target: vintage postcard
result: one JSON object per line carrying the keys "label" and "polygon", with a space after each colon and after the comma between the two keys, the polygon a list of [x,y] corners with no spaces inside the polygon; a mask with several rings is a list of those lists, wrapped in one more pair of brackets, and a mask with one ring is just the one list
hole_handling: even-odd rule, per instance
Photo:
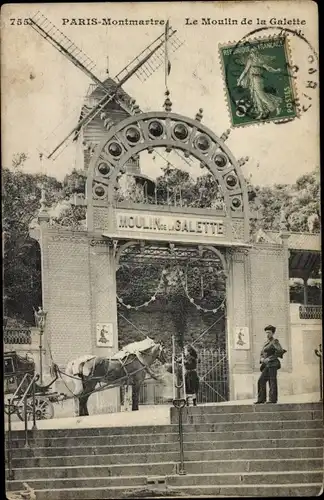
{"label": "vintage postcard", "polygon": [[134,2],[5,4],[1,11],[2,212],[4,279],[3,291],[4,391],[6,474],[6,497],[11,500],[97,500],[105,498],[318,496],[323,486],[323,403],[319,137],[319,64],[318,15],[316,3],[309,0],[243,1],[209,2]]}

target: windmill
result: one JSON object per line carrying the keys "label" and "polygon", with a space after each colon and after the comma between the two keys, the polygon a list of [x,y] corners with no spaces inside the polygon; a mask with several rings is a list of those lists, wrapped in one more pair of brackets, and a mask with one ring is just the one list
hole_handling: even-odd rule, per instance
{"label": "windmill", "polygon": [[91,106],[84,106],[78,123],[72,129],[46,157],[54,159],[54,155],[59,153],[72,137],[78,138],[81,129],[87,125],[99,115],[103,122],[104,126],[107,130],[114,123],[107,113],[107,106],[111,103],[116,103],[128,116],[140,112],[139,106],[122,90],[122,85],[134,75],[142,82],[146,81],[164,62],[165,39],[170,40],[169,50],[174,53],[183,43],[175,36],[176,31],[169,27],[166,33],[161,34],[113,78],[109,78],[103,81],[95,74],[96,64],[46,17],[38,11],[35,16],[30,19],[30,26],[93,81],[93,85],[90,90],[96,91],[96,102]]}

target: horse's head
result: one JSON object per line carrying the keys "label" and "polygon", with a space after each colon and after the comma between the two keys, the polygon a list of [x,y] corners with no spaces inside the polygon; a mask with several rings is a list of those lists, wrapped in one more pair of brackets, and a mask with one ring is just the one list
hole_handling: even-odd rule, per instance
{"label": "horse's head", "polygon": [[139,346],[139,351],[143,355],[147,354],[151,359],[150,363],[155,362],[153,361],[157,359],[163,364],[165,364],[167,360],[165,354],[164,348],[162,344],[154,342],[153,340],[148,337],[146,339],[141,342],[137,343],[143,345]]}

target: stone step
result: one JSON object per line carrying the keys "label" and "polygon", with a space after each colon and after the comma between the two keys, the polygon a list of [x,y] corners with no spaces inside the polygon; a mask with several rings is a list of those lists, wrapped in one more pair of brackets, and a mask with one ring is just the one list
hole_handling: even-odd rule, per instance
{"label": "stone step", "polygon": [[[207,405],[199,404],[195,407],[185,407],[183,411],[189,412],[192,414],[197,414],[202,412],[211,413],[222,413],[226,414],[235,413],[248,413],[252,414],[266,412],[281,413],[279,412],[288,411],[292,412],[297,411],[318,411],[323,412],[323,406],[321,402],[317,402],[315,403],[292,403],[282,404],[278,403],[276,404],[261,404],[257,405],[251,404],[231,405],[217,404]],[[179,411],[171,405],[170,409],[175,412]]]}
{"label": "stone step", "polygon": [[[32,457],[76,456],[85,455],[89,456],[96,455],[139,453],[177,451],[179,448],[179,442],[140,444],[118,444],[112,445],[82,446],[76,446],[68,448],[64,447],[55,447],[21,448],[12,450],[14,458],[25,459]],[[214,434],[212,433],[209,441],[193,441],[185,440],[185,450],[191,451],[210,449],[216,450],[239,449],[287,448],[312,447],[319,447],[323,446],[323,438],[311,437],[307,438],[303,437],[290,439],[259,439],[239,440],[217,441],[213,440]]]}
{"label": "stone step", "polygon": [[[240,429],[225,431],[221,428],[218,431],[216,424],[205,424],[202,426],[184,426],[184,441],[211,441],[238,440],[261,439],[265,438],[270,439],[283,438],[281,439],[306,438],[319,438],[323,437],[323,427],[316,421],[311,421],[311,428],[295,427],[284,429],[277,428],[273,429],[246,430],[246,425],[244,425],[244,430]],[[77,446],[82,442],[85,447],[101,445],[105,446],[122,444],[126,445],[161,443],[178,443],[178,432],[152,435],[138,435],[130,434],[105,436],[88,436],[71,438],[29,439],[29,448],[50,447],[63,447],[68,449]],[[24,439],[21,437],[12,441],[12,448],[26,449]]]}
{"label": "stone step", "polygon": [[[230,423],[237,423],[266,422],[274,422],[276,423],[284,421],[311,421],[313,420],[322,422],[322,412],[318,411],[283,411],[279,413],[277,412],[271,412],[245,413],[231,413],[227,414],[223,413],[210,413],[208,411],[199,413],[184,412],[183,417],[183,423],[186,424],[214,423],[219,423],[223,422]],[[175,424],[178,422],[178,413],[175,413],[172,417],[172,423]]]}
{"label": "stone step", "polygon": [[[274,484],[238,486],[226,485],[219,485],[183,486],[179,486],[175,488],[168,487],[168,493],[171,498],[178,496],[193,498],[205,497],[208,496],[212,498],[219,497],[276,497],[289,496],[293,497],[300,496],[318,496],[321,491],[322,482],[306,484],[302,483],[290,484]],[[161,497],[156,490],[145,488],[141,485],[137,485],[128,488],[124,486],[106,487],[78,488],[35,490],[37,500],[97,500],[123,498],[166,498],[167,494],[161,490]]]}
{"label": "stone step", "polygon": [[[295,471],[290,472],[249,473],[239,474],[234,473],[222,474],[196,474],[176,475],[160,477],[165,482],[166,486],[176,487],[210,485],[227,485],[272,484],[278,482],[282,484],[307,483],[320,483],[322,479],[322,473],[319,471],[307,471],[303,472]],[[37,479],[29,481],[28,484],[31,488],[39,490],[46,489],[52,489],[97,487],[136,486],[142,485],[145,488],[148,484],[148,476],[123,476],[121,477],[101,477],[97,478],[89,477],[62,479]],[[15,491],[24,489],[22,481],[13,480],[7,483],[8,491]]]}
{"label": "stone step", "polygon": [[[129,434],[138,435],[156,435],[177,432],[177,425],[167,424],[169,425],[154,425],[146,426],[146,425],[115,427],[97,427],[93,428],[89,427],[76,428],[48,429],[38,429],[35,431],[28,431],[31,437],[34,433],[40,438],[63,438],[108,435],[106,436],[116,435],[123,436],[124,434],[131,435]],[[24,434],[24,430],[13,430],[11,436],[15,439],[21,438]]]}
{"label": "stone step", "polygon": [[[253,421],[264,420],[263,413],[268,414],[268,420],[297,420],[302,418],[301,412],[306,412],[305,415],[307,420],[317,419],[323,421],[323,411],[321,403],[306,403],[302,404],[252,405],[212,405],[184,408],[183,413],[184,417],[187,415],[197,416],[202,414],[206,415],[217,414],[220,422],[224,421],[228,422],[235,421]],[[85,427],[76,429],[41,429],[37,430],[37,435],[42,438],[57,437],[70,437],[90,435],[111,435],[124,434],[126,427],[105,427],[91,428]],[[170,406],[170,411],[173,417],[174,423],[170,425],[132,426],[127,426],[127,434],[160,434],[173,432],[178,422],[178,410]],[[16,430],[12,432],[13,438],[18,438],[23,434],[23,430]],[[240,413],[240,418],[235,415]]]}
{"label": "stone step", "polygon": [[[128,434],[128,428],[124,429],[124,435],[108,435],[104,433],[101,435],[96,435],[92,436],[91,434],[80,436],[65,437],[38,438],[37,430],[33,437],[28,437],[29,446],[34,447],[55,447],[60,446],[69,448],[75,446],[81,442],[85,444],[85,446],[101,444],[120,444],[121,442],[134,444],[138,443],[149,444],[163,442],[176,442],[178,438],[178,432],[155,434],[156,435],[148,434]],[[24,448],[25,441],[22,433],[18,438],[12,440],[12,448]]]}
{"label": "stone step", "polygon": [[172,487],[185,486],[215,485],[256,485],[271,484],[275,485],[276,483],[283,484],[306,483],[321,483],[323,476],[322,471],[292,471],[288,472],[284,471],[280,471],[272,472],[263,473],[254,472],[239,474],[234,473],[222,474],[215,473],[213,474],[196,474],[176,475],[168,476],[166,483]]}
{"label": "stone step", "polygon": [[[99,434],[93,435],[90,429],[85,429],[85,434],[81,436],[75,436],[72,434],[60,437],[52,436],[54,437],[42,437],[38,430],[27,433],[31,441],[41,441],[45,443],[44,446],[50,445],[53,442],[64,441],[67,446],[74,440],[94,439],[106,436],[108,440],[115,439],[119,440],[127,437],[127,439],[132,438],[147,439],[154,442],[164,435],[176,435],[178,430],[177,425],[167,427],[168,432],[160,433],[141,433],[129,432],[129,428],[124,428],[124,433],[108,433],[103,432]],[[255,421],[244,422],[244,430],[260,430],[301,429],[309,429],[322,428],[324,423],[319,419],[315,420],[311,419],[309,420]],[[183,424],[184,433],[196,433],[201,431],[220,432],[224,432],[228,431],[233,432],[242,429],[242,424],[240,421],[236,422],[229,422],[220,422],[200,424]],[[24,442],[24,432],[21,431],[18,435],[13,435],[13,440],[18,446]]]}
{"label": "stone step", "polygon": [[[97,466],[124,464],[149,463],[162,462],[176,462],[179,458],[179,445],[178,450],[162,452],[130,453],[127,454],[87,455],[81,452],[79,456],[36,457],[34,458],[14,458],[12,462],[14,468],[35,467],[62,467],[90,465]],[[209,444],[206,443],[206,448],[202,450],[190,451],[185,447],[184,453],[186,461],[230,460],[247,460],[267,458],[272,459],[301,458],[322,458],[324,449],[320,446],[318,447],[282,448],[254,449],[209,450]]]}
{"label": "stone step", "polygon": [[[319,420],[323,422],[323,412],[319,410],[306,410],[273,412],[266,404],[264,411],[243,412],[244,406],[238,406],[234,407],[236,410],[241,408],[243,410],[228,413],[216,411],[217,407],[212,406],[202,407],[192,407],[183,409],[183,423],[187,422],[198,427],[201,422],[223,422],[227,423],[234,422],[261,422],[265,421],[270,422],[303,420],[307,421],[312,420]],[[90,428],[86,427],[77,429],[38,429],[36,431],[38,438],[62,437],[67,438],[82,436],[121,435],[125,434],[125,427],[108,427]],[[175,431],[178,423],[178,410],[172,407],[172,424],[168,425],[148,426],[132,426],[126,427],[128,434],[147,434],[152,435],[169,433]],[[13,430],[12,435],[13,439],[18,439],[24,434],[24,430]],[[31,437],[35,432],[29,430]]]}
{"label": "stone step", "polygon": [[[267,421],[296,420],[321,420],[323,423],[323,412],[320,404],[315,404],[309,403],[302,406],[298,404],[295,412],[288,409],[293,405],[259,405],[251,406],[247,405],[225,406],[209,406],[184,408],[183,413],[184,421],[190,416],[197,418],[202,415],[208,415],[208,419],[218,416],[216,422],[236,422],[240,421],[249,422]],[[126,427],[113,427],[91,428],[86,427],[78,429],[37,429],[37,435],[42,438],[57,437],[69,437],[91,435],[100,435],[105,434],[109,435],[124,434]],[[132,426],[127,427],[127,434],[161,434],[173,431],[178,422],[178,410],[174,408],[170,408],[172,419],[172,424],[168,425],[144,426]],[[16,438],[23,434],[23,430],[14,430],[11,435]],[[280,411],[273,411],[273,406],[277,409],[282,406],[284,408]],[[250,407],[250,411],[245,410]]]}
{"label": "stone step", "polygon": [[[22,480],[26,481],[39,478],[41,473],[42,478],[66,478],[114,476],[141,475],[170,475],[176,473],[176,464],[178,462],[168,462],[148,463],[101,465],[90,466],[86,465],[80,466],[46,467],[38,468],[18,468],[14,469],[14,478],[17,480]],[[238,473],[251,472],[284,471],[303,471],[312,470],[314,471],[323,469],[323,458],[287,458],[285,459],[258,459],[226,460],[190,461],[186,462],[186,471],[191,474],[212,473],[223,473],[234,472]]]}

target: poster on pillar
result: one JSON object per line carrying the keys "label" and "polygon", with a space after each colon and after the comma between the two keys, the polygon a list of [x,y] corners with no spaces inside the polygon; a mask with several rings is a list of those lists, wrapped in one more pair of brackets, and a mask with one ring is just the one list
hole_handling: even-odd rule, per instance
{"label": "poster on pillar", "polygon": [[236,327],[235,330],[235,338],[234,343],[235,349],[240,350],[249,350],[250,348],[250,344],[249,331],[248,327]]}
{"label": "poster on pillar", "polygon": [[97,323],[96,334],[96,343],[97,347],[113,347],[113,324],[111,323]]}

